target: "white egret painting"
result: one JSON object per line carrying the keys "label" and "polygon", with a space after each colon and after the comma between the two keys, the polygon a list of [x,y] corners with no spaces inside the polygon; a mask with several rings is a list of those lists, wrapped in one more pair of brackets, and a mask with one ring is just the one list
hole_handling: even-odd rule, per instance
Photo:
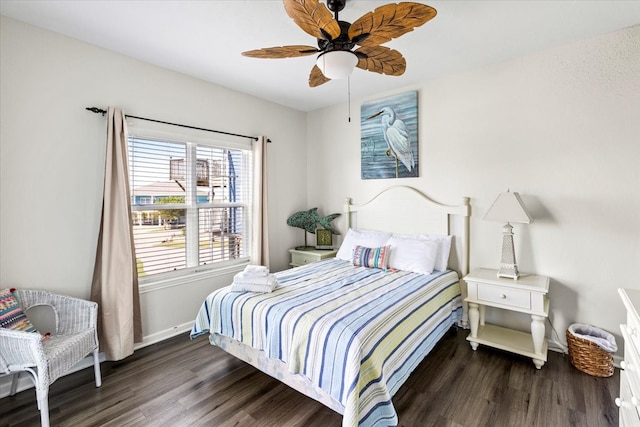
{"label": "white egret painting", "polygon": [[376,179],[418,177],[418,91],[414,91],[363,103],[361,107],[361,179]]}

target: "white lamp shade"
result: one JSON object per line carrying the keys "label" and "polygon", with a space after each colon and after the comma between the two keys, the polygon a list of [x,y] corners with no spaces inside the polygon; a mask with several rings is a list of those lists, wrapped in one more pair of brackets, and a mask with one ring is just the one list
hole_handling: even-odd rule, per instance
{"label": "white lamp shade", "polygon": [[518,193],[508,191],[499,194],[497,198],[489,209],[484,217],[485,220],[504,222],[523,223],[531,223],[532,219],[525,207]]}
{"label": "white lamp shade", "polygon": [[316,64],[326,78],[333,79],[343,79],[348,77],[353,71],[358,62],[357,56],[352,51],[329,51],[318,56]]}

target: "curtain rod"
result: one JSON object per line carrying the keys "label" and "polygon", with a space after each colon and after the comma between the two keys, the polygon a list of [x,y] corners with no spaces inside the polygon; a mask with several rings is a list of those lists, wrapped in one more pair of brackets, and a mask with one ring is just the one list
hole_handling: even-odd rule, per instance
{"label": "curtain rod", "polygon": [[[125,114],[125,118],[131,118],[164,124],[180,127],[210,132],[233,136],[247,138],[255,140],[258,140],[258,137],[238,134],[222,131],[215,130],[187,125],[169,122],[153,119],[136,116]],[[104,116],[107,112],[106,110],[95,107],[86,107],[86,110],[90,111],[94,113],[99,113]],[[271,139],[267,139],[267,143],[271,143]]]}

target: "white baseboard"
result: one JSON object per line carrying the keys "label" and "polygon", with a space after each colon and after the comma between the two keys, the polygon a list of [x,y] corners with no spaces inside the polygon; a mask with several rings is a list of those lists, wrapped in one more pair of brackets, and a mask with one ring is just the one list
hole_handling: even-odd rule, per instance
{"label": "white baseboard", "polygon": [[145,347],[165,340],[190,331],[195,321],[192,320],[165,330],[157,332],[153,334],[143,337],[143,341],[134,345],[134,351]]}
{"label": "white baseboard", "polygon": [[[190,331],[194,321],[190,321],[156,333],[143,337],[143,342],[134,344],[134,351]],[[11,384],[13,376],[7,375],[5,376],[0,376],[0,399],[10,395]],[[20,377],[18,383],[17,392],[19,392],[34,387],[29,374],[25,372]],[[72,368],[67,375],[93,366],[93,355],[89,355]],[[104,362],[105,358],[104,353],[100,353],[100,362]]]}
{"label": "white baseboard", "polygon": [[568,350],[567,346],[563,343],[553,339],[549,339],[547,340],[548,344],[548,349],[552,351],[567,354]]}
{"label": "white baseboard", "polygon": [[623,358],[616,355],[615,354],[613,358],[614,360],[614,367],[619,368],[620,368],[620,362],[624,360]]}

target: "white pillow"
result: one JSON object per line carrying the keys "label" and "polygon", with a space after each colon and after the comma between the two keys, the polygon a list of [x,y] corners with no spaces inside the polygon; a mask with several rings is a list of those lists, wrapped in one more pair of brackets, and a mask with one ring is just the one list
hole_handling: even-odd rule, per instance
{"label": "white pillow", "polygon": [[449,235],[427,234],[393,234],[394,237],[407,238],[435,241],[438,245],[438,252],[435,263],[434,270],[441,271],[447,270],[452,238],[453,237]]}
{"label": "white pillow", "polygon": [[447,270],[448,266],[448,261],[450,253],[451,244],[452,240],[452,236],[448,235],[427,235],[427,240],[434,241],[438,244],[438,253],[435,264],[434,269],[438,271],[443,271]]}
{"label": "white pillow", "polygon": [[438,253],[438,243],[433,240],[410,238],[404,238],[392,236],[387,243],[391,250],[388,265],[389,268],[424,274],[432,274]]}
{"label": "white pillow", "polygon": [[361,246],[371,248],[375,248],[385,246],[387,241],[391,238],[391,233],[371,230],[355,230],[350,228],[347,232],[343,241],[336,255],[336,258],[348,261],[352,261],[353,249],[357,246]]}

